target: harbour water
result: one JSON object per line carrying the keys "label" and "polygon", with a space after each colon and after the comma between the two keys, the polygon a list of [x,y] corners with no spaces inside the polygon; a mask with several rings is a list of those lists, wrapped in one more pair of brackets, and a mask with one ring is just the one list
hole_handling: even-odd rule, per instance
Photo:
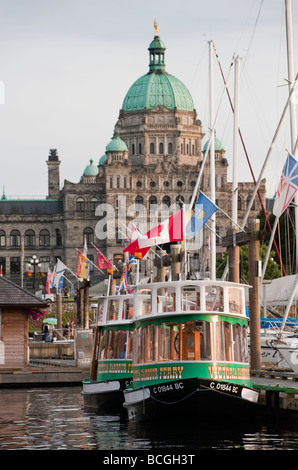
{"label": "harbour water", "polygon": [[102,414],[85,406],[84,399],[81,393],[81,387],[66,387],[15,389],[0,389],[0,450],[89,450],[112,451],[158,451],[164,449],[180,454],[187,450],[195,454],[202,450],[294,450],[298,451],[298,418],[290,422],[243,425],[232,424],[223,426],[213,420],[208,423],[187,423],[187,426],[179,422],[173,425],[144,426],[135,426],[128,422],[124,415]]}

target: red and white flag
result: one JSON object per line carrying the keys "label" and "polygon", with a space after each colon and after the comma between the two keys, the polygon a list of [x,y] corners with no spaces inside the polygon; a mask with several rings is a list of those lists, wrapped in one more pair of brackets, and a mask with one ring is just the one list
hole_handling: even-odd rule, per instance
{"label": "red and white flag", "polygon": [[144,235],[139,235],[138,238],[125,248],[122,252],[128,252],[131,254],[135,254],[136,252],[140,252],[143,258],[148,251],[149,251],[150,247],[157,245],[174,242],[182,241],[184,236],[183,223],[183,208],[179,212],[164,221],[160,224],[151,229]]}

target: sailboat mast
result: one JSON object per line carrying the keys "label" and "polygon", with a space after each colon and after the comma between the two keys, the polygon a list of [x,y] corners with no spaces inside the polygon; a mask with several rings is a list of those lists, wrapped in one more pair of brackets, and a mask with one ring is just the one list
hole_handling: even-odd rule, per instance
{"label": "sailboat mast", "polygon": [[[295,80],[294,48],[293,24],[292,13],[292,0],[285,0],[286,29],[287,47],[288,70],[289,92]],[[297,118],[296,97],[296,93],[294,92],[291,99],[289,104],[290,116],[291,144],[291,148],[294,156],[297,161],[297,150],[296,146],[297,132]],[[296,194],[294,199],[295,203],[294,208],[295,206],[296,242],[296,272],[298,272],[298,229],[297,231],[298,223],[298,195]]]}
{"label": "sailboat mast", "polygon": [[[210,220],[211,224],[210,237],[210,278],[215,281],[216,277],[216,223],[215,212]],[[214,73],[213,69],[214,49],[213,41],[209,41],[209,63],[210,85],[210,128],[211,130],[214,123]],[[215,204],[215,157],[214,136],[214,132],[211,132],[210,139],[210,197],[211,201]]]}
{"label": "sailboat mast", "polygon": [[239,68],[240,58],[237,56],[235,59],[235,72],[234,95],[234,124],[233,147],[233,170],[232,193],[232,220],[237,222],[238,218],[238,152],[239,142],[238,138],[239,126]]}

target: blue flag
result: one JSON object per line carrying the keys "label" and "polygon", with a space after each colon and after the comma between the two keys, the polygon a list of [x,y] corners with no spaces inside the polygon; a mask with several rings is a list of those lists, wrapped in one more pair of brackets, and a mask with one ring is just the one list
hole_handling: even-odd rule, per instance
{"label": "blue flag", "polygon": [[50,287],[59,290],[63,288],[64,282],[64,273],[66,269],[66,267],[62,261],[58,259],[51,276]]}
{"label": "blue flag", "polygon": [[204,225],[207,221],[213,214],[218,208],[208,197],[201,193],[197,202],[195,205],[195,209],[189,221],[186,226],[186,233],[189,235],[196,236],[198,232],[202,229]]}

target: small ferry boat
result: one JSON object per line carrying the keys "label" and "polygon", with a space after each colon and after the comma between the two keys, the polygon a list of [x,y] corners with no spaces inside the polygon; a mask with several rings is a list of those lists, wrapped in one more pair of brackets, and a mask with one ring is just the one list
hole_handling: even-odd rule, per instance
{"label": "small ferry boat", "polygon": [[103,407],[122,405],[124,400],[123,395],[123,390],[132,382],[132,352],[133,304],[133,298],[132,294],[119,295],[115,295],[103,296],[98,298],[97,317],[93,350],[93,355],[90,374],[89,378],[84,379],[82,392],[88,404]]}
{"label": "small ferry boat", "polygon": [[193,280],[158,282],[134,287],[134,324],[133,339],[134,345],[133,368],[133,382],[124,392],[124,404],[130,420],[141,421],[165,417],[174,419],[201,416],[217,416],[226,415],[230,418],[236,415],[238,420],[253,407],[257,406],[258,392],[251,387],[250,382],[249,359],[247,337],[248,319],[245,312],[245,286],[227,281]]}

